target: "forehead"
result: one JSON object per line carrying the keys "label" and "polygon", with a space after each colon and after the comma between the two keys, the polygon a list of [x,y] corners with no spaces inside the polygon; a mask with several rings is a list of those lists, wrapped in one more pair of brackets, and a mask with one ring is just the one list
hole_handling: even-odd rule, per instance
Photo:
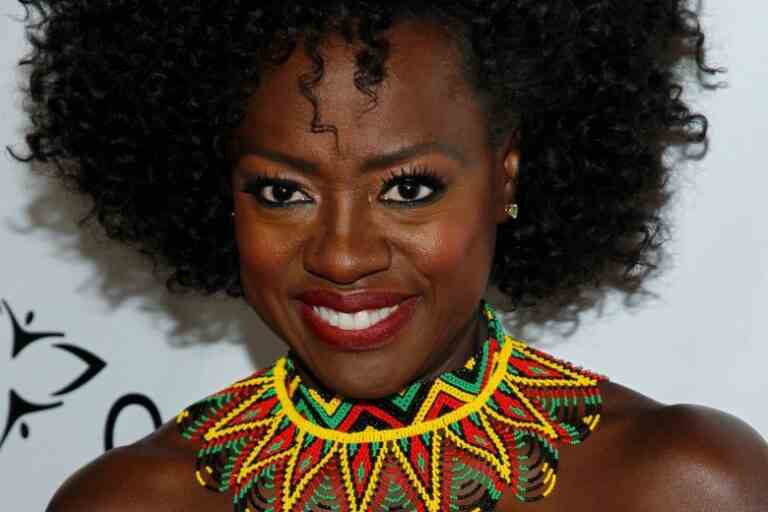
{"label": "forehead", "polygon": [[316,66],[299,45],[286,63],[265,73],[256,93],[249,101],[245,118],[238,132],[241,136],[254,139],[261,145],[294,151],[298,145],[308,157],[322,158],[324,153],[335,153],[337,157],[352,157],[375,153],[377,148],[402,146],[415,141],[422,142],[470,143],[484,140],[485,116],[463,76],[461,53],[444,30],[435,25],[410,21],[399,23],[383,35],[390,43],[390,54],[385,62],[386,77],[380,86],[374,88],[377,100],[373,107],[371,99],[355,86],[356,56],[360,49],[360,44],[347,45],[340,36],[331,34],[320,47],[324,68],[322,79],[312,87],[312,94],[316,97],[320,123],[335,126],[338,136],[338,142],[332,133],[311,133],[310,128],[315,108],[300,91],[299,85],[302,75],[310,76]]}

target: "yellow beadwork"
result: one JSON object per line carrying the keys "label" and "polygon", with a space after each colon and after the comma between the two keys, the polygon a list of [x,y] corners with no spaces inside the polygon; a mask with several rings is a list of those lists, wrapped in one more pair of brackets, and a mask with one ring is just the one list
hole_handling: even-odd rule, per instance
{"label": "yellow beadwork", "polygon": [[189,417],[190,416],[189,411],[185,410],[182,410],[176,417],[176,423],[179,424],[185,419]]}
{"label": "yellow beadwork", "polygon": [[[439,508],[441,499],[440,488],[439,473],[434,465],[431,472],[432,484],[434,494],[430,495],[424,487],[405,456],[395,442],[392,444],[393,449],[405,472],[412,484],[416,487],[417,491],[430,512],[440,512]],[[439,456],[439,443],[433,442],[433,461],[436,454]],[[438,436],[441,435],[437,433],[434,435]]]}
{"label": "yellow beadwork", "polygon": [[253,422],[243,423],[231,427],[225,428],[225,426],[241,413],[246,410],[254,403],[258,401],[262,394],[266,392],[268,388],[264,387],[259,393],[255,393],[245,400],[236,408],[214,425],[209,431],[205,433],[205,441],[211,441],[225,437],[237,432],[249,430],[264,424],[268,424],[272,419],[267,419]]}
{"label": "yellow beadwork", "polygon": [[[306,431],[319,438],[347,443],[363,443],[382,442],[415,436],[442,428],[471,414],[483,407],[490,396],[504,377],[506,372],[506,366],[498,364],[499,360],[506,361],[512,351],[512,344],[505,343],[502,347],[501,352],[494,354],[492,365],[494,371],[486,387],[476,396],[463,395],[471,401],[454,411],[434,420],[422,421],[426,410],[422,410],[417,416],[419,422],[411,426],[394,429],[353,433],[342,432],[321,427],[309,422],[294,408],[283,383],[286,375],[285,368],[285,358],[279,359],[275,364],[273,385],[283,408],[283,412],[301,429]],[[439,381],[435,387],[442,385]],[[451,393],[457,394],[452,388]]]}
{"label": "yellow beadwork", "polygon": [[[290,486],[290,480],[286,478],[282,492],[285,497],[286,504],[288,505],[287,511],[301,498],[303,490],[312,479],[334,456],[340,448],[339,444],[334,444],[334,446],[323,458],[319,463],[308,471],[291,492]],[[300,453],[300,450],[294,450],[289,463],[290,470],[288,474],[292,472],[295,467],[295,463]],[[290,465],[292,461],[293,465]]]}
{"label": "yellow beadwork", "polygon": [[[334,481],[341,484],[342,511],[365,512],[381,506],[383,473],[386,467],[389,480],[401,488],[406,481],[413,496],[417,496],[427,512],[442,512],[453,497],[443,495],[444,465],[453,460],[474,461],[459,471],[467,471],[497,497],[499,486],[509,486],[520,499],[525,499],[531,470],[540,475],[539,498],[551,494],[556,486],[557,452],[553,445],[563,439],[579,443],[600,421],[598,377],[558,361],[504,334],[481,359],[469,358],[462,368],[475,372],[471,380],[435,380],[426,388],[416,388],[422,395],[399,393],[397,400],[411,408],[408,427],[377,428],[361,422],[356,430],[344,431],[326,427],[299,413],[292,397],[302,385],[298,377],[287,372],[287,358],[281,358],[268,370],[234,384],[211,401],[214,405],[202,415],[185,410],[178,413],[177,424],[197,434],[211,456],[230,448],[239,450],[227,460],[228,482],[218,481],[219,489],[235,488],[239,500],[264,470],[281,472],[281,485],[274,488],[277,512],[295,512],[317,488],[317,478],[326,478],[338,471]],[[334,418],[348,403],[336,396],[325,397],[315,390],[302,388],[318,415]],[[561,424],[555,412],[563,399],[566,407],[577,396],[564,393],[579,390],[585,414]],[[205,486],[222,477],[206,464],[194,472],[197,482]],[[538,443],[542,454],[540,468],[529,468],[525,453],[530,453],[531,443]],[[240,512],[261,512],[266,509],[246,507],[243,502]],[[447,404],[454,408],[435,416],[437,410]],[[471,512],[485,512],[479,506]],[[495,318],[485,309],[488,320]]]}
{"label": "yellow beadwork", "polygon": [[555,472],[550,468],[547,473],[547,475],[544,480],[545,485],[548,481],[549,483],[548,487],[543,491],[542,495],[545,497],[549,495],[554,489],[556,484],[557,476]]}
{"label": "yellow beadwork", "polygon": [[366,512],[367,507],[375,492],[386,454],[387,448],[384,446],[382,455],[377,459],[372,473],[367,484],[363,499],[359,504],[356,504],[355,493],[352,483],[353,479],[348,462],[347,445],[341,445],[342,452],[341,463],[342,472],[344,479],[345,491],[350,504],[352,512]]}

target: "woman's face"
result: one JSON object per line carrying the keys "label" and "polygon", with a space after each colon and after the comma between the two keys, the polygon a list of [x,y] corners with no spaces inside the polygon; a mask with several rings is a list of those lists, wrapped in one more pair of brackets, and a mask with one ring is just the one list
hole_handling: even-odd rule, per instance
{"label": "woman's face", "polygon": [[355,50],[333,35],[323,46],[326,73],[315,89],[322,123],[335,126],[338,132],[311,133],[312,106],[298,89],[299,76],[312,70],[313,65],[300,49],[283,65],[266,74],[234,139],[236,160],[232,175],[242,282],[247,300],[262,318],[292,348],[309,372],[300,371],[304,377],[351,398],[375,398],[396,392],[415,379],[460,367],[484,328],[477,310],[489,277],[497,225],[507,219],[503,207],[512,200],[516,153],[507,149],[493,150],[487,144],[485,115],[460,73],[460,54],[436,26],[404,22],[386,33],[392,47],[387,63],[388,77],[379,89],[376,107],[354,86]]}

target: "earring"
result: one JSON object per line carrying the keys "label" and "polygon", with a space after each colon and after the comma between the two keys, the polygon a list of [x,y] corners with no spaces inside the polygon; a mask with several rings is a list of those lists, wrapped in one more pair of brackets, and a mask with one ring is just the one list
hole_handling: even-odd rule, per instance
{"label": "earring", "polygon": [[509,217],[513,219],[517,219],[519,210],[518,204],[517,203],[513,203],[506,206],[505,211]]}
{"label": "earring", "polygon": [[233,210],[231,213],[231,217],[233,218],[235,217],[235,213]]}

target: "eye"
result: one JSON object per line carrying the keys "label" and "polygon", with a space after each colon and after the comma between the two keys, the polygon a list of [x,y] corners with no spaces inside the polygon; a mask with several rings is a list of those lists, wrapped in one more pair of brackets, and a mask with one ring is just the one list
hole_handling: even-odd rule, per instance
{"label": "eye", "polygon": [[248,179],[241,190],[244,192],[253,195],[258,201],[268,207],[285,207],[312,202],[312,200],[306,193],[302,191],[299,184],[291,180],[278,176],[257,175]]}
{"label": "eye", "polygon": [[417,167],[409,169],[404,168],[394,172],[383,183],[383,191],[380,197],[384,202],[410,206],[435,200],[445,188],[445,182],[432,170],[425,167]]}

